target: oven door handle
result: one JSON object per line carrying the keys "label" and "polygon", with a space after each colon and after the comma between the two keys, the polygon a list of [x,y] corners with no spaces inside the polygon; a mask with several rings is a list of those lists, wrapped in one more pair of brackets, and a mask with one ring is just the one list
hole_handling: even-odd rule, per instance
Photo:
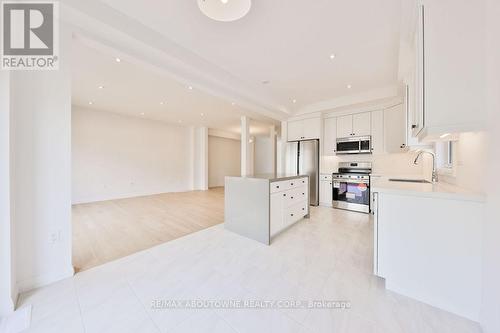
{"label": "oven door handle", "polygon": [[333,179],[332,184],[333,182],[340,183],[358,184],[369,184],[369,180],[355,180],[337,179]]}

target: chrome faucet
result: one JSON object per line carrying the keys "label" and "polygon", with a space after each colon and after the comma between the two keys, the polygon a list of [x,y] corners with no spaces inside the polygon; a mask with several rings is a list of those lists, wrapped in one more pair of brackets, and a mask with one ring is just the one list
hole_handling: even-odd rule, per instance
{"label": "chrome faucet", "polygon": [[428,151],[422,150],[417,154],[417,155],[414,161],[415,166],[416,165],[418,164],[418,160],[421,155],[425,153],[430,154],[432,157],[432,182],[438,182],[438,177],[436,167],[436,158],[434,153]]}

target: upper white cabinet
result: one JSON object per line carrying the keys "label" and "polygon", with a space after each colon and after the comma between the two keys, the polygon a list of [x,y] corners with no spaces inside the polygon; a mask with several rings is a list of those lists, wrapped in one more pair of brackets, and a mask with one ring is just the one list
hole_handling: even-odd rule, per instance
{"label": "upper white cabinet", "polygon": [[297,120],[293,120],[288,122],[287,135],[288,141],[294,141],[312,139],[319,139],[321,132],[321,118],[317,117],[318,118],[312,118]]}
{"label": "upper white cabinet", "polygon": [[353,115],[349,115],[343,116],[337,118],[337,137],[342,138],[352,136],[365,136],[371,134],[371,112],[365,112],[363,113],[358,113]]}
{"label": "upper white cabinet", "polygon": [[384,142],[385,152],[390,153],[395,153],[405,151],[407,147],[407,140],[406,129],[407,123],[406,114],[403,103],[395,106],[385,109],[383,113],[384,133]]}
{"label": "upper white cabinet", "polygon": [[484,129],[485,107],[485,76],[484,55],[485,49],[483,7],[474,1],[461,1],[449,0],[431,1],[424,0],[419,7],[415,39],[416,107],[412,119],[413,133],[421,138],[434,137],[446,133],[473,131]]}
{"label": "upper white cabinet", "polygon": [[381,154],[385,152],[384,141],[384,110],[379,110],[377,111],[373,111],[371,115],[371,123],[372,151],[373,154]]}
{"label": "upper white cabinet", "polygon": [[327,156],[331,156],[335,155],[336,146],[337,132],[337,118],[327,118],[324,120],[323,143],[323,155]]}
{"label": "upper white cabinet", "polygon": [[371,134],[371,112],[367,112],[363,113],[353,114],[353,135],[356,136],[366,136]]}

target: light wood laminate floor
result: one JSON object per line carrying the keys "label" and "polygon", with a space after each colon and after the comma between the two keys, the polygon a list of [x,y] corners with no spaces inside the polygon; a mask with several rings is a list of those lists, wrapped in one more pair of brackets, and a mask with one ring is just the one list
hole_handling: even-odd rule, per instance
{"label": "light wood laminate floor", "polygon": [[224,222],[224,188],[215,188],[207,191],[198,191],[175,193],[171,193],[74,205],[72,209],[73,237],[73,264],[76,271],[82,271],[154,246],[212,226]]}

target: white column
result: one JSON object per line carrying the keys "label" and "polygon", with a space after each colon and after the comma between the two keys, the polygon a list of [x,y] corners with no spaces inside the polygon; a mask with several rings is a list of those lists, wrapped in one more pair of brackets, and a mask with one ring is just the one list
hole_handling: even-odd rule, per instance
{"label": "white column", "polygon": [[208,190],[208,127],[197,127],[193,129],[193,137],[192,141],[193,147],[192,149],[193,153],[192,161],[193,165],[192,167],[193,175],[193,190]]}
{"label": "white column", "polygon": [[277,146],[276,133],[276,129],[274,125],[270,127],[270,134],[271,154],[271,169],[273,173],[277,173]]}
{"label": "white column", "polygon": [[251,159],[250,144],[249,142],[250,138],[249,131],[249,127],[250,119],[246,116],[242,116],[241,119],[241,176],[246,176],[251,174],[250,165]]}

